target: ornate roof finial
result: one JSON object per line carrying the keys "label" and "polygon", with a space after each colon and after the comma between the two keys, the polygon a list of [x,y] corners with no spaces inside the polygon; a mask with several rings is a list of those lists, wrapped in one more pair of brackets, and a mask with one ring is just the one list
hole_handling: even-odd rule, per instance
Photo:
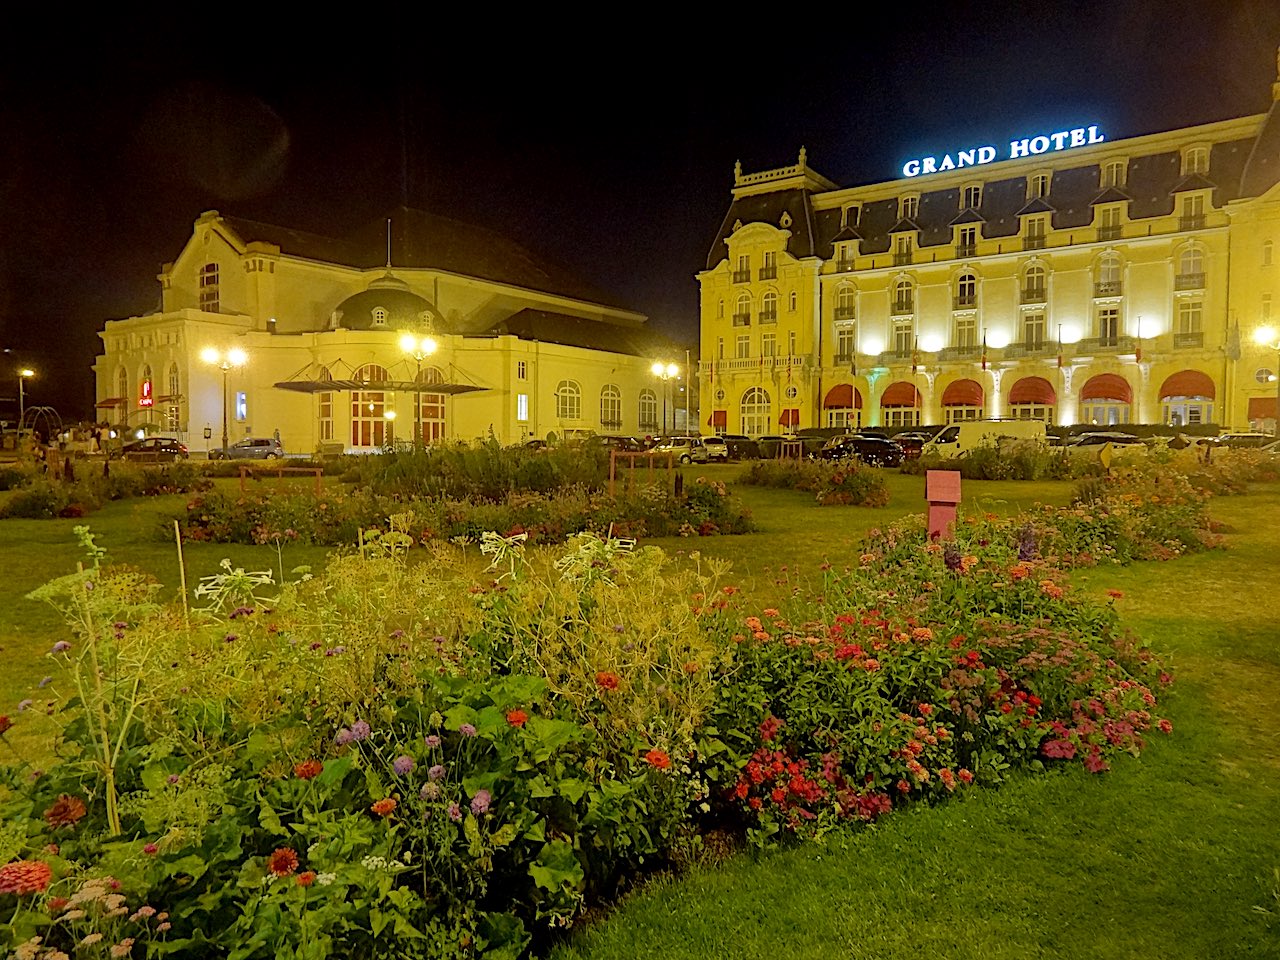
{"label": "ornate roof finial", "polygon": [[1276,60],[1277,76],[1276,81],[1272,84],[1273,94],[1273,100],[1280,101],[1280,45],[1277,48],[1277,56]]}
{"label": "ornate roof finial", "polygon": [[799,152],[799,159],[798,163],[801,168],[805,167],[807,162],[807,149],[802,145]]}
{"label": "ornate roof finial", "polygon": [[742,176],[742,165],[740,160],[735,161],[734,172],[735,183],[740,181]]}
{"label": "ornate roof finial", "polygon": [[386,223],[387,247],[387,261],[386,265],[388,273],[391,269],[392,263],[392,219],[388,216]]}

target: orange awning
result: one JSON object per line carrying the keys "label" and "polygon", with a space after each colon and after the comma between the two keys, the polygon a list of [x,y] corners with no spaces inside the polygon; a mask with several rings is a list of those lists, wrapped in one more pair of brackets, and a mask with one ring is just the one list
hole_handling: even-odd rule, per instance
{"label": "orange awning", "polygon": [[1159,396],[1161,400],[1173,397],[1203,397],[1209,399],[1215,399],[1215,385],[1209,376],[1199,371],[1191,370],[1183,370],[1168,377],[1162,385]]}
{"label": "orange awning", "polygon": [[727,425],[727,410],[714,410],[708,422],[709,426],[722,428]]}
{"label": "orange awning", "polygon": [[1042,377],[1026,377],[1017,381],[1011,389],[1009,397],[1009,404],[1038,404],[1048,406],[1056,405],[1056,392],[1051,384]]}
{"label": "orange awning", "polygon": [[1276,397],[1257,397],[1249,398],[1248,405],[1248,419],[1253,420],[1274,419],[1276,415]]}
{"label": "orange awning", "polygon": [[1132,388],[1124,378],[1116,374],[1099,374],[1089,379],[1084,385],[1080,394],[1080,400],[1111,400],[1127,403],[1132,403]]}
{"label": "orange awning", "polygon": [[824,399],[823,404],[824,408],[848,409],[849,408],[862,409],[863,404],[860,392],[850,384],[840,384],[831,388]]}
{"label": "orange awning", "polygon": [[881,407],[914,407],[918,405],[918,391],[914,385],[905,381],[899,381],[890,385],[885,391],[881,399]]}
{"label": "orange awning", "polygon": [[121,397],[105,398],[96,404],[96,408],[113,408],[125,404],[125,398]]}
{"label": "orange awning", "polygon": [[784,409],[781,413],[779,424],[783,426],[795,426],[799,424],[800,414],[800,409]]}
{"label": "orange awning", "polygon": [[984,400],[984,392],[982,386],[972,379],[960,379],[947,386],[942,397],[942,406],[961,406],[982,407]]}

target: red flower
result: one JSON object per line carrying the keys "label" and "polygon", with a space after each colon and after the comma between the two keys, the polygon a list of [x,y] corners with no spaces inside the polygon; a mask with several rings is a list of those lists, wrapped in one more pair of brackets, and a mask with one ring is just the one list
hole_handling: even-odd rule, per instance
{"label": "red flower", "polygon": [[745,780],[741,780],[736,784],[733,795],[739,799],[745,799],[749,791],[749,783]]}
{"label": "red flower", "polygon": [[312,779],[319,775],[323,769],[323,763],[314,759],[310,759],[295,765],[294,770],[296,776],[301,779],[306,780]]}
{"label": "red flower", "polygon": [[1121,599],[1124,597],[1124,593],[1117,589],[1109,589],[1106,591],[1106,595],[1114,599]]}
{"label": "red flower", "polygon": [[506,713],[506,720],[510,725],[518,728],[523,726],[529,718],[527,713],[522,710],[516,709]]}
{"label": "red flower", "polygon": [[771,792],[770,797],[773,802],[780,805],[785,801],[786,796],[786,792],[784,788],[778,787]]}
{"label": "red flower", "polygon": [[0,893],[9,893],[21,896],[32,893],[44,892],[52,878],[52,870],[49,864],[42,861],[19,860],[0,866]]}
{"label": "red flower", "polygon": [[50,808],[45,811],[43,817],[53,829],[63,826],[72,826],[85,816],[86,810],[84,802],[78,798],[65,794],[61,794]]}
{"label": "red flower", "polygon": [[644,754],[644,760],[656,769],[665,770],[669,768],[671,764],[668,754],[661,750],[657,749],[651,749]]}
{"label": "red flower", "polygon": [[748,802],[749,807],[753,810],[759,810],[762,804],[761,798],[757,797],[751,797]]}
{"label": "red flower", "polygon": [[397,800],[393,797],[387,797],[378,801],[371,805],[370,810],[379,817],[388,817],[396,808],[398,804]]}
{"label": "red flower", "polygon": [[290,875],[296,871],[299,861],[297,854],[294,850],[287,848],[279,848],[272,853],[268,859],[267,867],[268,871],[278,877],[282,877]]}
{"label": "red flower", "polygon": [[1173,729],[1173,726],[1170,720],[1166,719],[1161,719],[1158,724],[1158,727],[1162,733],[1171,734]]}
{"label": "red flower", "polygon": [[968,784],[972,783],[974,779],[972,772],[965,768],[961,768],[957,774],[958,777],[963,783]]}
{"label": "red flower", "polygon": [[598,687],[604,690],[617,690],[620,681],[618,676],[610,672],[598,672],[595,677],[595,681]]}
{"label": "red flower", "polygon": [[298,875],[296,881],[299,886],[308,887],[312,885],[315,881],[317,876],[315,872],[308,870]]}
{"label": "red flower", "polygon": [[762,741],[767,743],[772,741],[776,736],[779,730],[783,727],[785,721],[773,716],[768,716],[761,724],[759,730]]}
{"label": "red flower", "polygon": [[13,723],[9,716],[5,715],[0,715],[0,736],[6,733],[13,725]]}
{"label": "red flower", "polygon": [[927,717],[931,715],[933,708],[930,703],[921,703],[918,707],[919,712],[922,717]]}
{"label": "red flower", "polygon": [[1002,704],[1000,708],[1001,712],[1007,714],[1012,711],[1012,705],[1007,702]]}
{"label": "red flower", "polygon": [[864,667],[867,672],[874,672],[879,670],[880,665],[877,659],[869,658],[864,663]]}
{"label": "red flower", "polygon": [[64,909],[70,902],[68,898],[60,897],[54,897],[49,899],[47,906],[50,911],[55,912]]}
{"label": "red flower", "polygon": [[159,849],[158,845],[154,843],[147,843],[142,850],[148,855],[155,855]]}

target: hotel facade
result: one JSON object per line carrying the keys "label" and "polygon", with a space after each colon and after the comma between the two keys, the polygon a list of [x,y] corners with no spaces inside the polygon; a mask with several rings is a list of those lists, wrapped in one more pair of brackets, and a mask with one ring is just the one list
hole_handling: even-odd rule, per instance
{"label": "hotel facade", "polygon": [[810,168],[804,149],[794,165],[751,174],[736,166],[730,207],[700,274],[700,398],[703,423],[714,432],[760,436],[811,427],[905,426],[997,417],[1038,418],[1056,425],[1213,424],[1236,429],[1275,429],[1277,346],[1256,344],[1255,334],[1280,320],[1280,77],[1268,113],[1116,141],[1092,125],[906,160],[898,180],[844,189]]}
{"label": "hotel facade", "polygon": [[378,451],[394,441],[495,438],[503,443],[586,433],[657,434],[662,428],[665,388],[674,419],[674,389],[650,371],[655,360],[676,360],[674,345],[646,328],[646,318],[501,236],[445,218],[402,207],[347,237],[331,238],[208,212],[200,217],[179,256],[159,272],[161,306],[155,313],[107,322],[100,336],[104,350],[95,363],[97,417],[132,430],[163,432],[183,438],[195,452],[221,447],[224,427],[230,442],[278,433],[287,453]]}

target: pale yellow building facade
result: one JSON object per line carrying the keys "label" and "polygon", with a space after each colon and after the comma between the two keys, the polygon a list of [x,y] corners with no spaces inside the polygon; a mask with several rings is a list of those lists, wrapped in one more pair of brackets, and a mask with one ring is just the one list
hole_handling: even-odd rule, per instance
{"label": "pale yellow building facade", "polygon": [[[646,329],[646,318],[503,238],[465,224],[403,208],[346,238],[331,238],[210,213],[200,216],[182,252],[160,272],[161,306],[155,313],[106,322],[95,369],[98,418],[136,429],[176,434],[196,452],[221,446],[224,420],[230,441],[279,433],[287,454],[308,454],[318,450],[372,452],[394,441],[495,438],[503,443],[584,433],[654,435],[661,430],[664,385],[650,372],[654,360],[675,360],[673,345]],[[201,358],[209,349],[245,362],[223,366]],[[418,338],[414,349],[401,342],[407,332]]]}
{"label": "pale yellow building facade", "polygon": [[731,434],[764,435],[812,427],[902,426],[994,417],[1040,418],[1055,424],[1202,423],[1237,429],[1275,429],[1277,350],[1254,343],[1253,333],[1277,322],[1280,278],[1280,79],[1269,113],[1117,141],[1092,125],[905,161],[899,180],[843,189],[811,169],[803,149],[795,165],[754,173],[735,168],[732,204],[700,274],[700,381],[703,428]]}

